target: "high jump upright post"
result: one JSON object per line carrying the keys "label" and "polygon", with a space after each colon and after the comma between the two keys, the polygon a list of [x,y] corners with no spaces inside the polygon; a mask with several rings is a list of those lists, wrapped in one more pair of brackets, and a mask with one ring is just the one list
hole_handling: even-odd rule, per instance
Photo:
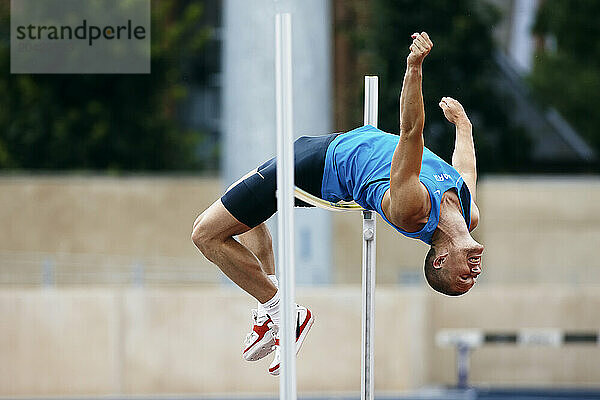
{"label": "high jump upright post", "polygon": [[295,280],[294,251],[294,163],[293,140],[292,71],[292,40],[291,15],[286,13],[276,15],[275,27],[276,45],[276,102],[277,148],[277,195],[278,217],[278,262],[280,269],[281,310],[282,314],[279,334],[281,350],[280,366],[281,370],[280,387],[280,399],[289,400],[296,400],[296,387],[295,314]]}
{"label": "high jump upright post", "polygon": [[[374,211],[364,210],[363,214],[363,233],[362,278],[362,341],[361,360],[361,400],[374,400],[374,310],[376,271],[376,217]],[[378,111],[378,76],[365,76],[364,124],[377,127]]]}

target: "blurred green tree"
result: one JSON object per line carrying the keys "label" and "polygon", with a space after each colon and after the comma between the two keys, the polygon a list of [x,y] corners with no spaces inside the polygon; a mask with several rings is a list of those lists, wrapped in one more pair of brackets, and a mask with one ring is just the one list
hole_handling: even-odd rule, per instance
{"label": "blurred green tree", "polygon": [[99,170],[118,171],[181,170],[203,167],[195,155],[198,144],[202,139],[202,133],[183,128],[177,118],[178,104],[187,96],[186,67],[193,62],[191,55],[197,54],[209,38],[211,32],[198,22],[203,12],[202,4],[196,1],[184,0],[159,1],[152,0],[152,41],[151,74],[145,75],[10,75],[9,20],[9,2],[0,2],[0,140],[0,168],[6,169]]}
{"label": "blurred green tree", "polygon": [[[425,135],[426,145],[446,160],[450,160],[454,145],[454,134],[451,126],[446,122],[438,104],[442,96],[449,96],[461,101],[472,121],[478,157],[479,171],[510,172],[526,170],[531,161],[531,143],[523,130],[511,124],[506,100],[498,83],[498,71],[493,59],[495,49],[490,30],[500,17],[496,8],[486,2],[467,0],[429,0],[425,2],[410,0],[374,0],[368,8],[358,3],[358,13],[368,13],[359,22],[354,39],[357,47],[358,57],[364,73],[380,75],[380,128],[390,132],[399,132],[399,95],[402,85],[411,33],[424,31],[428,32],[434,43],[434,49],[425,61],[423,86],[426,116]],[[357,108],[353,115],[363,115]]]}
{"label": "blurred green tree", "polygon": [[534,32],[540,35],[540,46],[536,55],[533,71],[529,79],[539,100],[545,104],[554,106],[596,150],[600,152],[600,136],[598,132],[600,125],[600,114],[596,109],[600,101],[600,43],[597,39],[600,35],[600,0],[554,0],[543,2],[539,10],[534,28]]}

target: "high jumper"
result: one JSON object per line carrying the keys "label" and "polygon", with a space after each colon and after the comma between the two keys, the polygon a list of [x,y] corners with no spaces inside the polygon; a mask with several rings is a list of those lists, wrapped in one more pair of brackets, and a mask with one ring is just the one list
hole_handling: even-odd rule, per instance
{"label": "high jumper", "polygon": [[[471,123],[461,104],[450,97],[442,97],[439,105],[448,121],[455,125],[456,137],[451,166],[424,146],[423,132],[425,116],[422,92],[422,62],[434,46],[426,32],[413,34],[400,100],[400,135],[385,133],[369,124],[345,133],[320,136],[302,136],[294,142],[294,178],[297,186],[312,195],[331,202],[354,201],[367,210],[375,211],[391,226],[405,236],[423,241],[431,246],[425,257],[424,270],[426,281],[435,291],[452,296],[464,294],[472,288],[481,270],[482,245],[475,241],[470,233],[479,223],[479,210],[475,203],[477,172]],[[278,375],[280,367],[278,328],[281,319],[279,294],[271,236],[264,222],[277,211],[276,188],[276,160],[272,158],[240,179],[195,220],[191,239],[205,257],[215,264],[236,284],[258,300],[258,308],[252,312],[253,326],[245,341],[243,356],[246,360],[259,360],[275,350],[275,356],[269,368],[271,375]],[[296,349],[300,348],[314,320],[309,308],[297,305]],[[299,200],[296,205],[308,206]]]}

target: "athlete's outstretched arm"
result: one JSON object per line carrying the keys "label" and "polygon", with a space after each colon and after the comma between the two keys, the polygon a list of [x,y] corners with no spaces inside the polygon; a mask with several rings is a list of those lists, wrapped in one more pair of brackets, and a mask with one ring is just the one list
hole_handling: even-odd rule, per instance
{"label": "athlete's outstretched arm", "polygon": [[426,32],[412,34],[413,42],[410,47],[410,53],[407,59],[407,67],[400,98],[400,139],[393,156],[390,175],[390,201],[388,211],[392,222],[406,229],[415,222],[415,218],[427,214],[429,194],[419,180],[424,143],[423,138],[424,119],[425,115],[422,91],[422,63],[424,59],[434,46]]}
{"label": "athlete's outstretched arm", "polygon": [[455,99],[448,97],[443,97],[439,104],[447,120],[455,125],[456,131],[455,146],[452,158],[452,165],[460,174],[463,178],[469,189],[473,201],[471,217],[471,229],[477,225],[479,217],[478,207],[475,205],[476,193],[476,183],[477,179],[476,158],[473,138],[472,133],[472,125],[462,105]]}

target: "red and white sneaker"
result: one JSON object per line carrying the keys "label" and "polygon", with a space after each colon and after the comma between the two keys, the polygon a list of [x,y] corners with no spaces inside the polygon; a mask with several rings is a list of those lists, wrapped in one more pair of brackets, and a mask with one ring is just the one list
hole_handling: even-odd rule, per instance
{"label": "red and white sneaker", "polygon": [[256,361],[261,359],[273,352],[275,341],[275,335],[273,329],[275,326],[268,315],[258,315],[257,309],[252,309],[252,318],[253,324],[251,332],[247,334],[244,342],[243,357],[246,361]]}
{"label": "red and white sneaker", "polygon": [[[314,321],[314,317],[309,309],[300,305],[296,305],[297,316],[296,333],[296,354],[298,354],[305,339]],[[274,359],[269,367],[269,372],[271,375],[278,376],[280,372],[280,355],[279,336],[279,332],[276,332],[274,347],[275,351]]]}

